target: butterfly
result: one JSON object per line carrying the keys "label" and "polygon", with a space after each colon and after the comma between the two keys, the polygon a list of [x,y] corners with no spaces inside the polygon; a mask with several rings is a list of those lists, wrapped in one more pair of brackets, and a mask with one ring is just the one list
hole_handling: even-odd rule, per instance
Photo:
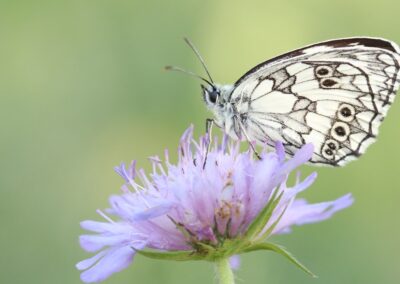
{"label": "butterfly", "polygon": [[342,166],[362,155],[376,139],[379,127],[393,102],[399,86],[400,48],[393,42],[378,38],[359,37],[338,39],[313,44],[281,55],[261,63],[247,72],[232,85],[222,85],[214,83],[204,62],[198,51],[190,41],[185,39],[203,64],[209,79],[177,67],[166,67],[169,69],[186,72],[203,80],[205,84],[201,84],[204,101],[214,115],[214,119],[208,119],[209,128],[213,123],[233,138],[273,147],[277,141],[283,142],[286,154],[291,156],[306,143],[314,144],[314,151],[310,163],[317,165]]}

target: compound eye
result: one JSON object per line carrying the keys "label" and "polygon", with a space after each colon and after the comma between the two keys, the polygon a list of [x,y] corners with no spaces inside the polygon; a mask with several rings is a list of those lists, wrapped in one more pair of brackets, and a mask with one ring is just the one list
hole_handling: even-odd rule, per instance
{"label": "compound eye", "polygon": [[217,100],[219,94],[217,90],[212,90],[212,91],[208,93],[208,98],[211,103],[215,104]]}

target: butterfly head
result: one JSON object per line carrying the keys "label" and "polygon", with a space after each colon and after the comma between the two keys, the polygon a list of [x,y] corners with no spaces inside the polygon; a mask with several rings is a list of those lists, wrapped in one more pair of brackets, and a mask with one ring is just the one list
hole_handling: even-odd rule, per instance
{"label": "butterfly head", "polygon": [[203,98],[206,104],[210,109],[223,108],[225,107],[229,99],[229,96],[233,88],[231,85],[222,85],[212,84],[206,85],[208,86],[201,84]]}
{"label": "butterfly head", "polygon": [[208,85],[201,85],[204,100],[208,108],[214,115],[214,123],[219,127],[226,129],[228,133],[231,127],[232,118],[235,112],[234,107],[232,103],[230,103],[230,95],[233,89],[233,85],[223,85],[212,84]]}
{"label": "butterfly head", "polygon": [[203,96],[203,98],[207,105],[207,106],[212,107],[218,104],[221,93],[220,89],[216,86],[214,85],[210,85],[206,86],[202,84],[201,85]]}

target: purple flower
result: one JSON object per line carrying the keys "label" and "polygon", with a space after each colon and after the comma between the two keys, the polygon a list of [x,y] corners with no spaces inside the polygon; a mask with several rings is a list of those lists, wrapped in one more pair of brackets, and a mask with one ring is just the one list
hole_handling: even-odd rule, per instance
{"label": "purple flower", "polygon": [[286,162],[282,144],[277,144],[275,152],[262,151],[261,160],[255,159],[250,151],[240,153],[239,142],[233,142],[224,137],[220,143],[216,140],[213,144],[203,167],[207,146],[207,139],[203,137],[197,142],[193,140],[193,130],[191,126],[183,135],[180,142],[178,162],[173,165],[166,150],[164,160],[157,157],[150,158],[153,170],[151,174],[146,175],[142,169],[136,170],[134,161],[127,171],[124,164],[115,168],[116,172],[123,177],[125,183],[122,187],[122,194],[110,196],[110,208],[105,211],[116,220],[99,211],[106,222],[86,221],[81,222],[81,227],[95,234],[80,236],[80,243],[83,249],[96,255],[77,264],[77,269],[82,270],[81,279],[86,283],[102,281],[114,273],[126,268],[132,261],[136,253],[155,258],[180,260],[201,259],[213,261],[258,249],[267,249],[282,253],[280,248],[264,242],[270,235],[290,232],[291,226],[317,222],[330,218],[334,213],[351,205],[353,201],[350,194],[333,201],[314,204],[308,204],[304,199],[296,199],[296,195],[310,186],[316,178],[315,172],[290,188],[286,184],[287,176],[296,168],[309,160],[313,152],[313,145],[306,145],[297,152],[294,157]]}

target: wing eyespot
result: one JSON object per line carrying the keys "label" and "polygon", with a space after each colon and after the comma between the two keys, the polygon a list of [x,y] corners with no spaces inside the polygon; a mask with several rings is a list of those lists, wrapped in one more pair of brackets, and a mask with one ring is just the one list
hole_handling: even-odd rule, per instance
{"label": "wing eyespot", "polygon": [[338,126],[334,129],[336,133],[338,136],[346,136],[346,132],[345,128],[341,126]]}
{"label": "wing eyespot", "polygon": [[322,88],[333,88],[338,87],[339,83],[339,82],[340,81],[335,78],[325,78],[320,81],[321,83]]}
{"label": "wing eyespot", "polygon": [[338,148],[337,144],[338,144],[335,140],[335,144],[334,142],[331,142],[327,143],[328,147],[332,150],[336,150]]}
{"label": "wing eyespot", "polygon": [[331,130],[331,136],[336,140],[340,142],[342,142],[346,141],[350,133],[350,128],[346,123],[342,122],[335,122]]}
{"label": "wing eyespot", "polygon": [[356,111],[355,110],[354,106],[353,106],[349,104],[341,104],[339,108],[337,114],[338,119],[345,122],[350,122],[354,120]]}
{"label": "wing eyespot", "polygon": [[322,149],[322,153],[321,153],[324,158],[328,160],[335,160],[336,151],[335,151],[331,149],[327,146],[325,145]]}
{"label": "wing eyespot", "polygon": [[323,65],[321,66],[317,66],[315,69],[315,73],[318,78],[322,78],[331,77],[333,74],[334,69],[330,66]]}
{"label": "wing eyespot", "polygon": [[337,155],[337,151],[339,150],[339,144],[336,140],[332,139],[327,139],[323,145],[321,149],[321,153],[324,158],[333,161]]}

